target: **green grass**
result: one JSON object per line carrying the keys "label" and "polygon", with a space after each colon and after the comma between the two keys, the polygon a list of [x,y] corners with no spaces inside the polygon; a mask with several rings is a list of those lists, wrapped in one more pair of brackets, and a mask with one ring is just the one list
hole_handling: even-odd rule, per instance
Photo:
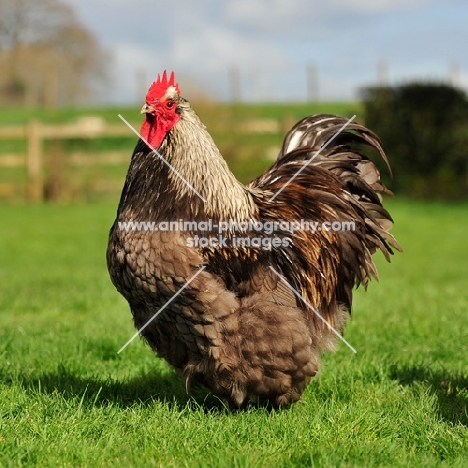
{"label": "green grass", "polygon": [[195,401],[186,397],[182,381],[138,339],[118,356],[117,350],[134,334],[128,307],[109,281],[105,263],[106,238],[116,206],[103,204],[75,205],[0,206],[0,467],[34,466],[261,467],[409,467],[468,467],[468,247],[466,205],[425,204],[393,201],[389,204],[396,223],[394,231],[405,250],[389,265],[377,256],[381,280],[370,285],[368,292],[356,291],[353,317],[346,330],[346,339],[359,351],[355,356],[342,343],[336,353],[324,356],[322,375],[309,386],[302,401],[287,409],[275,412],[253,407],[239,413],[228,413],[213,396],[202,393]]}

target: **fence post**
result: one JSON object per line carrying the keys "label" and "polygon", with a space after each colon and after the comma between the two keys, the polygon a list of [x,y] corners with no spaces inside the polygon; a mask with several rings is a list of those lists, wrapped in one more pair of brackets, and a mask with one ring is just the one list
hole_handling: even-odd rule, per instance
{"label": "fence post", "polygon": [[31,120],[28,125],[27,129],[28,145],[28,158],[27,162],[28,178],[28,194],[30,202],[42,202],[44,195],[43,161],[42,154],[42,140],[41,123],[37,120]]}

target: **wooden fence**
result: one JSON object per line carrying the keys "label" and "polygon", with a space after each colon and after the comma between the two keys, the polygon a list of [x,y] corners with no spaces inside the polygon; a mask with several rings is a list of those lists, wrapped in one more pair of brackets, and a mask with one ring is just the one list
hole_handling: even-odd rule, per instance
{"label": "wooden fence", "polygon": [[[0,168],[26,168],[26,186],[22,197],[34,203],[42,202],[47,194],[48,199],[61,199],[69,181],[62,181],[63,187],[48,192],[48,188],[53,185],[53,177],[61,181],[64,164],[69,169],[107,165],[118,165],[125,166],[129,163],[131,152],[135,143],[135,136],[124,123],[108,124],[100,116],[83,117],[75,123],[71,124],[54,125],[44,124],[37,120],[32,120],[26,125],[0,128],[0,146],[3,140],[21,140],[26,141],[26,151],[22,154],[7,154],[0,152]],[[54,157],[53,151],[45,157],[44,150],[46,141],[55,141],[62,142],[72,139],[102,139],[112,137],[128,138],[129,143],[122,150],[112,151],[99,151],[99,154],[83,151],[63,151]],[[288,119],[280,121],[275,119],[255,119],[229,126],[229,132],[235,132],[251,134],[256,133],[276,133],[286,131],[293,123]],[[18,187],[18,182],[14,183],[0,181],[0,198],[9,199]],[[118,188],[107,180],[98,183],[106,191],[116,191],[121,189],[122,179],[118,183]],[[276,155],[278,148],[270,148],[272,154]]]}
{"label": "wooden fence", "polygon": [[[77,123],[60,125],[46,125],[37,120],[31,120],[26,126],[5,127],[0,129],[0,140],[22,139],[27,141],[27,154],[7,154],[0,155],[0,167],[8,168],[17,167],[26,167],[27,177],[27,197],[30,202],[43,202],[45,191],[44,168],[44,140],[62,140],[78,138],[85,139],[90,139],[110,137],[131,137],[132,133],[124,124],[109,125],[98,117],[81,118]],[[87,158],[81,153],[72,154],[70,160],[78,165],[87,164],[112,163],[121,164],[130,159],[129,149],[121,153],[104,153],[98,158]]]}

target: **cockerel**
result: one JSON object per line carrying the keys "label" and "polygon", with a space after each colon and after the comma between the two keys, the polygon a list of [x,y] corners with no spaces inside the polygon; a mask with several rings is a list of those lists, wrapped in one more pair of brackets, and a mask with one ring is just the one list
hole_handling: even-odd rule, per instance
{"label": "cockerel", "polygon": [[[231,172],[210,135],[187,100],[182,97],[173,72],[169,78],[165,71],[150,87],[141,113],[145,115],[139,139],[131,159],[114,224],[111,228],[107,253],[108,268],[114,285],[129,303],[135,327],[157,355],[164,358],[185,380],[188,394],[197,386],[205,386],[233,407],[242,407],[250,401],[268,403],[276,407],[286,406],[300,399],[305,388],[318,371],[320,353],[334,349],[337,333],[340,337],[351,308],[353,288],[378,275],[371,256],[379,248],[387,259],[399,245],[389,231],[393,219],[382,206],[380,193],[387,191],[374,164],[364,153],[364,147],[374,148],[389,165],[377,135],[357,123],[347,123],[346,119],[332,115],[317,115],[304,118],[289,131],[277,159],[265,173],[246,186],[239,182]],[[344,223],[355,228],[342,230],[330,228]]]}

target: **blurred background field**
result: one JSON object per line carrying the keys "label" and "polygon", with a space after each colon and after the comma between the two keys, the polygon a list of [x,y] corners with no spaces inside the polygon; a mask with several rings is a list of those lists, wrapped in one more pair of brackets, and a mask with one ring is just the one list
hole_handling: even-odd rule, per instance
{"label": "blurred background field", "polygon": [[[422,0],[415,5],[401,1],[370,4],[357,0],[334,0],[327,6],[313,6],[301,0],[275,4],[226,1],[217,6],[209,2],[200,9],[191,4],[168,11],[164,2],[118,2],[109,11],[105,1],[77,0],[1,0],[0,9],[0,201],[13,202],[44,201],[61,202],[109,200],[117,197],[136,138],[117,116],[120,112],[137,130],[141,124],[140,109],[149,85],[163,69],[175,70],[183,96],[192,102],[237,176],[244,183],[258,175],[273,161],[287,130],[303,116],[324,112],[356,117],[380,135],[389,154],[395,176],[392,182],[383,169],[384,179],[399,194],[418,199],[462,200],[468,198],[468,99],[468,61],[459,46],[466,34],[467,7],[462,0]],[[171,20],[141,32],[141,18],[158,19],[162,13]]]}
{"label": "blurred background field", "polygon": [[[378,158],[376,162],[381,170],[383,179],[395,193],[416,199],[463,200],[468,198],[468,101],[463,91],[445,84],[429,83],[411,83],[400,87],[369,87],[364,101],[348,102],[273,103],[222,103],[194,102],[193,105],[210,132],[232,170],[242,183],[246,183],[262,173],[275,159],[287,132],[300,118],[319,113],[337,114],[349,118],[356,114],[356,121],[366,125],[381,137],[392,167],[392,174]],[[137,137],[118,116],[124,117],[137,131],[142,124],[138,105],[124,107],[0,109],[0,200],[11,202],[44,201],[59,202],[116,200],[120,191]]]}
{"label": "blurred background field", "polygon": [[[83,137],[45,138],[42,142],[42,193],[44,199],[54,201],[90,201],[116,199],[121,188],[137,138],[118,116],[121,115],[137,129],[142,125],[138,106],[119,108],[70,108],[49,110],[45,109],[0,109],[0,126],[4,133],[4,138],[0,140],[0,200],[17,201],[28,201],[28,185],[29,179],[27,169],[28,145],[28,125],[32,120],[40,122],[41,126],[59,125],[59,129],[67,125],[91,125],[89,134]],[[263,172],[276,157],[285,134],[294,123],[305,116],[322,112],[335,113],[350,117],[360,111],[362,105],[355,103],[253,104],[208,104],[202,102],[194,106],[232,169],[242,182],[246,183]],[[25,137],[8,138],[8,132],[13,128],[24,128]],[[100,136],[99,131],[109,125],[114,129],[114,135]]]}

